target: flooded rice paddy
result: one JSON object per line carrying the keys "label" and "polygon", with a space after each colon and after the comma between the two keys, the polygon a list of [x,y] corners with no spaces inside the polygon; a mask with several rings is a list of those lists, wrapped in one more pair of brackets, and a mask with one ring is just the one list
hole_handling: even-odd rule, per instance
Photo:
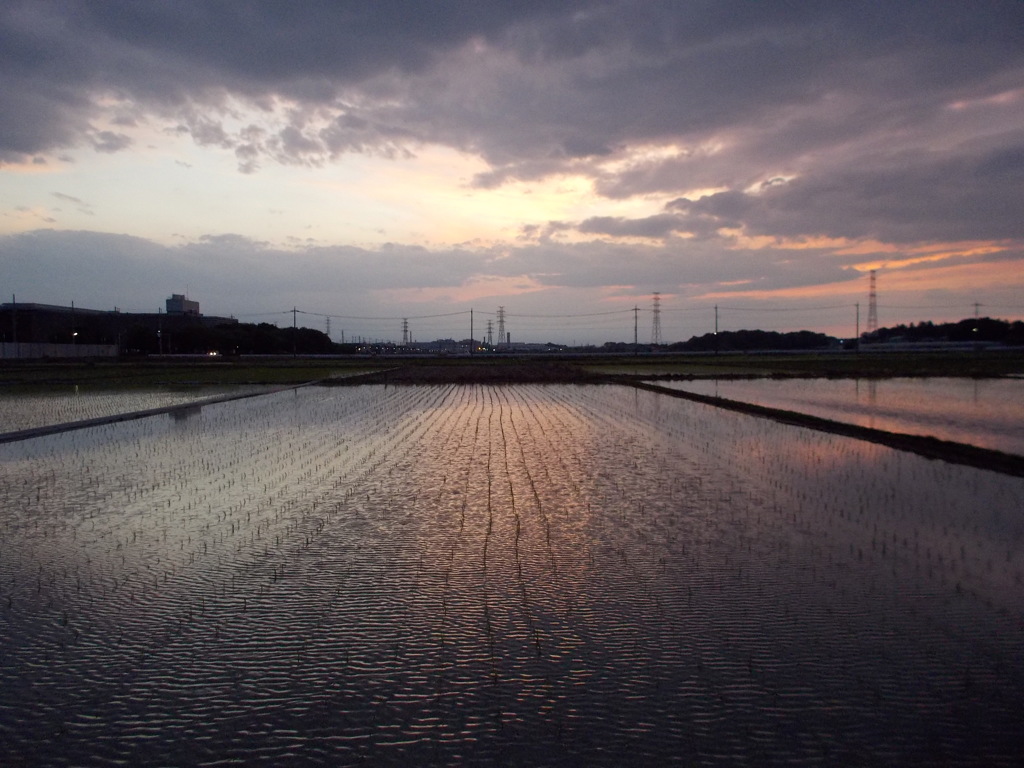
{"label": "flooded rice paddy", "polygon": [[618,386],[523,386],[308,388],[0,446],[0,762],[46,764],[203,764],[812,765],[1013,765],[1024,748],[1024,481]]}
{"label": "flooded rice paddy", "polygon": [[1024,455],[1024,378],[985,379],[949,378],[831,379],[763,379],[659,381],[659,385],[704,395],[721,397],[771,407],[797,411],[821,417],[888,431],[931,436],[997,450]]}
{"label": "flooded rice paddy", "polygon": [[160,389],[128,391],[122,390],[82,390],[75,385],[32,394],[0,392],[0,434],[72,422],[106,418],[118,414],[175,406],[207,400],[211,398],[260,391],[268,388],[255,386],[211,387],[178,390]]}

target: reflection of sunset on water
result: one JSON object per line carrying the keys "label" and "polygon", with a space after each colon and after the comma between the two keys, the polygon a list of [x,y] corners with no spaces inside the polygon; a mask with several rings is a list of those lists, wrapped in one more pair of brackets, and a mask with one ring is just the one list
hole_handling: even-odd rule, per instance
{"label": "reflection of sunset on water", "polygon": [[952,759],[982,753],[998,761],[1014,754],[1024,723],[1017,705],[1024,641],[1016,618],[1024,607],[1024,481],[617,385],[313,386],[203,407],[185,421],[153,417],[1,445],[0,646],[4,649],[0,708],[6,728],[0,747],[56,765],[84,762],[189,762],[189,758],[337,763],[366,761],[456,765],[474,761],[608,765],[666,762],[681,754],[816,765],[824,747],[900,764],[935,748]]}
{"label": "reflection of sunset on water", "polygon": [[887,431],[923,435],[1024,455],[1024,380],[1017,378],[989,379],[916,378],[858,379],[765,379],[752,380],[701,380],[660,383],[666,386],[696,393],[806,413],[821,417]]}

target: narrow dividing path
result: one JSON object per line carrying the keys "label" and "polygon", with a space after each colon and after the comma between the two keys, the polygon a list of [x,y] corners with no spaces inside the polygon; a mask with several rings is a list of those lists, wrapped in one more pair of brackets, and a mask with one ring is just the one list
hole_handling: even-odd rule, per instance
{"label": "narrow dividing path", "polygon": [[718,397],[696,394],[639,381],[624,382],[636,388],[773,420],[778,422],[868,441],[929,458],[1024,478],[1024,456],[933,437],[894,432],[856,425],[789,410],[774,408]]}

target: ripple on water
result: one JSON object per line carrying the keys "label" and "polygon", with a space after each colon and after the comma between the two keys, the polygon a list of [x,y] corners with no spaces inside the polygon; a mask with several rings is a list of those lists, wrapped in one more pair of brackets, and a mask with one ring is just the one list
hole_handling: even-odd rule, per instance
{"label": "ripple on water", "polygon": [[1022,555],[1024,482],[619,387],[314,388],[206,408],[186,425],[154,418],[0,447],[0,751],[48,764],[169,762],[428,763],[632,764],[691,763],[1011,763],[1022,747]]}

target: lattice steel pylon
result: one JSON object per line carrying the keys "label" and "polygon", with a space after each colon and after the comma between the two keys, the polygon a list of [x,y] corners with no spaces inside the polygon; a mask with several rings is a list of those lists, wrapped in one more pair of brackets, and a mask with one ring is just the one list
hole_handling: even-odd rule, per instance
{"label": "lattice steel pylon", "polygon": [[867,332],[872,333],[878,331],[877,301],[876,278],[876,270],[871,270],[869,274],[869,301],[867,323]]}
{"label": "lattice steel pylon", "polygon": [[505,310],[503,306],[499,306],[497,312],[497,326],[498,344],[504,344],[506,340],[505,321]]}
{"label": "lattice steel pylon", "polygon": [[660,306],[660,292],[653,292],[652,326],[651,345],[659,345],[662,343],[661,332]]}
{"label": "lattice steel pylon", "polygon": [[409,327],[408,319],[403,319],[402,324],[402,346],[408,346],[411,342],[411,337]]}

